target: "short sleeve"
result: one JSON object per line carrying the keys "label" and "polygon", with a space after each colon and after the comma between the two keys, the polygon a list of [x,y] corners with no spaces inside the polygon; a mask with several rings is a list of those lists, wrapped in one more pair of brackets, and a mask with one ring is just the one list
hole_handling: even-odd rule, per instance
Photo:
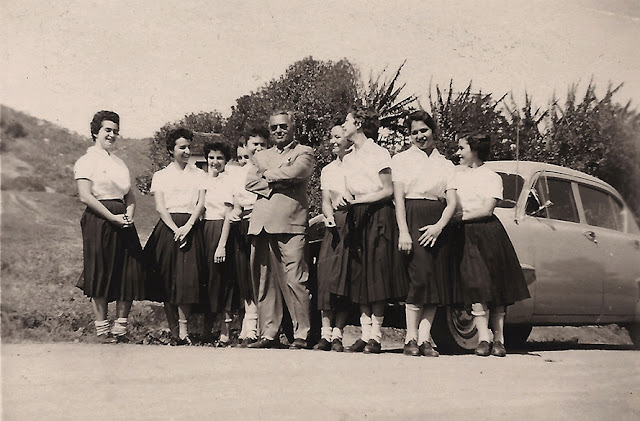
{"label": "short sleeve", "polygon": [[329,172],[330,170],[328,166],[326,166],[321,170],[320,181],[320,189],[323,190],[329,190],[330,185]]}
{"label": "short sleeve", "polygon": [[487,175],[491,175],[491,179],[487,181],[487,193],[491,195],[489,196],[496,199],[501,200],[503,199],[503,187],[502,178],[496,173],[492,171]]}
{"label": "short sleeve", "polygon": [[391,166],[392,178],[393,182],[397,182],[406,183],[406,169],[407,171],[406,165],[403,165],[403,161],[401,155],[398,154],[391,158]]}
{"label": "short sleeve", "polygon": [[94,171],[95,165],[93,165],[91,161],[87,155],[84,155],[75,162],[74,169],[74,177],[76,180],[81,179],[85,179],[92,180]]}
{"label": "short sleeve", "polygon": [[445,177],[446,177],[445,182],[445,192],[448,190],[457,190],[458,188],[456,178],[456,171],[455,167],[452,163],[451,165],[447,165],[444,170],[444,171],[448,171]]}
{"label": "short sleeve", "polygon": [[387,168],[391,168],[392,163],[391,158],[389,151],[384,148],[380,147],[376,152],[372,164],[378,173],[383,170]]}
{"label": "short sleeve", "polygon": [[156,193],[160,191],[162,191],[163,186],[162,179],[162,173],[159,171],[153,174],[150,190],[150,192],[155,194]]}

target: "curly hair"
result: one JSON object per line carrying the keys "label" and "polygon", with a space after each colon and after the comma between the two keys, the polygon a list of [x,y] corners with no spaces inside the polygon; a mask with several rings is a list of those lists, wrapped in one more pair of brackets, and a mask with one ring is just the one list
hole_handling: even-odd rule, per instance
{"label": "curly hair", "polygon": [[370,108],[364,107],[365,106],[356,105],[349,109],[349,113],[353,116],[355,121],[361,123],[361,128],[365,136],[374,140],[378,140],[378,133],[380,125],[378,114],[377,112]]}
{"label": "curly hair", "polygon": [[227,142],[218,140],[217,141],[213,141],[205,143],[204,148],[203,147],[205,159],[207,159],[209,152],[214,151],[221,152],[224,156],[228,163],[231,159],[232,155],[231,154],[231,150]]}
{"label": "curly hair", "polygon": [[91,135],[94,142],[101,127],[103,121],[111,121],[119,126],[120,124],[120,118],[118,114],[112,111],[105,110],[101,110],[94,115],[90,124]]}
{"label": "curly hair", "polygon": [[177,139],[183,138],[193,142],[193,132],[185,128],[180,128],[174,129],[170,131],[166,139],[166,148],[170,155],[172,155]]}
{"label": "curly hair", "polygon": [[484,162],[490,158],[491,154],[491,139],[489,134],[483,132],[475,131],[468,132],[463,132],[456,137],[459,139],[465,139],[469,145],[471,151],[475,152],[480,160]]}
{"label": "curly hair", "polygon": [[415,121],[420,121],[427,125],[435,134],[436,130],[436,126],[435,122],[432,117],[429,113],[423,110],[417,110],[408,115],[404,122],[406,128],[409,133],[411,129],[411,124]]}

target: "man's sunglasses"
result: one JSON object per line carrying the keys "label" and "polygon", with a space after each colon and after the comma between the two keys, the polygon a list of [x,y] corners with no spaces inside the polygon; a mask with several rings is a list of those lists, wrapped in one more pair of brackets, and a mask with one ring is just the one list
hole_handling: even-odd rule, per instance
{"label": "man's sunglasses", "polygon": [[285,123],[280,123],[282,124],[275,124],[270,126],[270,131],[273,132],[277,131],[278,129],[279,128],[283,130],[287,130],[289,126]]}

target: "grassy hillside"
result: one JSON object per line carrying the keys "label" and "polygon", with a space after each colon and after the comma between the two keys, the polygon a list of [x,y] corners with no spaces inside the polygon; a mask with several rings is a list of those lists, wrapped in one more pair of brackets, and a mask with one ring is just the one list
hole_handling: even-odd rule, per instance
{"label": "grassy hillside", "polygon": [[[0,104],[0,148],[2,163],[2,190],[35,191],[57,192],[69,195],[76,195],[76,189],[73,177],[73,164],[93,143],[89,135],[89,122],[87,122],[87,133],[82,135],[65,129],[50,122],[33,117]],[[116,154],[123,159],[130,169],[133,178],[148,173],[150,167],[149,148],[151,139],[128,139],[120,138],[117,143]]]}

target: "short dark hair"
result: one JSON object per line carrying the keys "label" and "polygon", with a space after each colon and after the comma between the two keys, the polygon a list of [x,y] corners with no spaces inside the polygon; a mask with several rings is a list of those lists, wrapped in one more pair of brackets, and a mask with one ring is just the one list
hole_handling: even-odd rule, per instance
{"label": "short dark hair", "polygon": [[185,128],[181,127],[170,131],[166,139],[166,148],[170,155],[172,155],[177,139],[183,138],[188,140],[193,141],[193,132]]}
{"label": "short dark hair", "polygon": [[355,105],[349,109],[349,113],[353,116],[356,121],[361,123],[361,128],[366,137],[374,140],[378,140],[378,133],[380,125],[378,114],[376,111],[370,108],[359,105]]}
{"label": "short dark hair", "polygon": [[283,109],[276,109],[270,114],[269,119],[274,116],[281,115],[287,115],[290,121],[292,128],[290,129],[295,129],[296,126],[295,117],[294,113],[292,111],[288,111]]}
{"label": "short dark hair", "polygon": [[270,135],[269,130],[267,127],[263,126],[252,126],[244,133],[245,143],[246,145],[246,143],[250,137],[259,137],[263,138],[266,142],[268,142]]}
{"label": "short dark hair", "polygon": [[119,126],[120,124],[120,118],[118,114],[112,111],[105,110],[101,110],[94,115],[90,124],[91,135],[94,142],[99,131],[102,126],[102,121],[111,121]]}
{"label": "short dark hair", "polygon": [[215,141],[207,142],[204,146],[204,156],[206,160],[210,151],[217,151],[221,152],[224,156],[228,163],[231,159],[231,151],[229,145],[224,141],[217,140]]}
{"label": "short dark hair", "polygon": [[465,139],[469,145],[471,151],[475,152],[480,160],[484,162],[490,158],[491,154],[491,140],[489,134],[483,132],[475,131],[470,132],[464,132],[458,135],[458,139]]}
{"label": "short dark hair", "polygon": [[421,121],[429,127],[435,134],[436,129],[436,125],[431,115],[427,112],[423,110],[417,110],[408,115],[404,122],[406,128],[409,133],[411,129],[411,124],[415,121]]}

